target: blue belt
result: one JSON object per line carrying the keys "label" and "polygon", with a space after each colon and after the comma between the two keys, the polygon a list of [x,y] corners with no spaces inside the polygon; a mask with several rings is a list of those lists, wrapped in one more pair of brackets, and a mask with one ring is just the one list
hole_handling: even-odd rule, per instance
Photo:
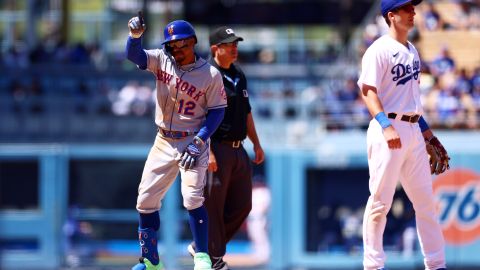
{"label": "blue belt", "polygon": [[167,130],[160,128],[158,128],[158,130],[161,134],[163,136],[169,138],[178,139],[186,137],[193,135],[194,135],[198,132],[180,131],[175,131]]}

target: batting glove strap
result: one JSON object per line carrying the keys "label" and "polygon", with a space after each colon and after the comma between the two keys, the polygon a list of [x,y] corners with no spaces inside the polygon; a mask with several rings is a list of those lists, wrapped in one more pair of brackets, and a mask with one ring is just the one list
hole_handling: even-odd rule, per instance
{"label": "batting glove strap", "polygon": [[194,144],[197,146],[198,146],[199,149],[203,149],[203,148],[205,145],[204,139],[203,141],[199,136],[195,136],[192,142]]}

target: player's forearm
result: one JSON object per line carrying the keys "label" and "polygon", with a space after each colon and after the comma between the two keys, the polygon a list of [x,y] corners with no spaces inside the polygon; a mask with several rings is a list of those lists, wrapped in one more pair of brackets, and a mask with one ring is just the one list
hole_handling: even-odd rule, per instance
{"label": "player's forearm", "polygon": [[126,53],[127,59],[128,59],[137,65],[141,69],[146,69],[147,65],[147,56],[145,52],[142,47],[141,40],[141,38],[134,38],[130,36],[129,36],[127,40],[126,47]]}
{"label": "player's forearm", "polygon": [[205,142],[215,131],[221,123],[223,119],[225,111],[225,108],[217,108],[219,109],[215,109],[209,110],[206,116],[206,120],[203,127],[202,126],[199,132],[198,131],[197,137],[201,138]]}
{"label": "player's forearm", "polygon": [[249,113],[247,116],[247,135],[253,145],[260,145],[259,139],[257,134],[253,118],[252,113]]}
{"label": "player's forearm", "polygon": [[367,108],[372,116],[373,117],[374,117],[379,113],[384,111],[383,105],[382,105],[380,100],[374,88],[366,90],[362,90],[362,95],[361,95]]}
{"label": "player's forearm", "polygon": [[365,86],[364,84],[364,88],[362,90],[362,97],[368,109],[371,114],[378,122],[383,129],[391,128],[392,125],[386,114],[385,114],[383,106],[377,94],[376,88],[369,86]]}
{"label": "player's forearm", "polygon": [[422,132],[422,137],[423,135],[424,139],[427,139],[428,140],[434,136],[434,135],[431,129],[429,129],[427,130]]}

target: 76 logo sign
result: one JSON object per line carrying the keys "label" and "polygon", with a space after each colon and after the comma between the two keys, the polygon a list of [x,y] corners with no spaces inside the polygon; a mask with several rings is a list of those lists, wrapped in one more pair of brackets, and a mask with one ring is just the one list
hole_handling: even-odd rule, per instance
{"label": "76 logo sign", "polygon": [[447,242],[453,244],[463,244],[472,242],[480,238],[480,176],[469,170],[456,170],[448,173],[437,178],[434,183],[434,193],[438,199],[440,224],[441,222],[444,235]]}

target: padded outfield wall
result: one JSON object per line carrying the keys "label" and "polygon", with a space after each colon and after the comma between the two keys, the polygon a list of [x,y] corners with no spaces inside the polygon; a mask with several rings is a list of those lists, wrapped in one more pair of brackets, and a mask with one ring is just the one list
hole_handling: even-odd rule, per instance
{"label": "padded outfield wall", "polygon": [[[122,175],[127,174],[128,179],[135,178],[141,169],[150,145],[17,145],[1,144],[0,149],[0,182],[2,189],[0,217],[1,269],[18,269],[19,261],[26,267],[37,267],[53,269],[65,264],[68,242],[65,238],[65,228],[72,216],[72,204],[76,206],[74,216],[80,219],[113,223],[126,230],[135,230],[136,216],[134,209],[130,209],[128,190],[135,189],[137,179],[122,182]],[[322,269],[357,269],[361,267],[361,238],[358,234],[358,216],[368,196],[368,173],[365,149],[365,134],[361,132],[324,134],[315,145],[299,147],[294,144],[266,147],[267,159],[262,169],[256,172],[264,176],[271,190],[272,200],[269,218],[269,224],[272,252],[269,264],[263,269],[282,269],[298,267]],[[438,136],[447,148],[452,159],[450,172],[432,179],[441,223],[447,243],[448,264],[452,267],[480,267],[480,173],[480,134],[475,132],[437,132]],[[408,218],[409,208],[399,188],[397,198],[400,203],[387,227],[386,242],[389,268],[420,269],[422,265],[422,258]],[[178,227],[184,216],[178,192],[169,192],[162,213],[161,252],[167,264],[173,269],[182,264],[178,259],[186,254],[177,247],[182,244],[182,228]],[[81,192],[90,193],[89,201],[82,197]],[[110,209],[110,201],[116,202],[117,209]],[[92,245],[109,246],[105,243],[92,242]],[[11,245],[17,240],[25,245]],[[107,182],[111,178],[119,182]],[[252,149],[246,144],[247,151]]]}
{"label": "padded outfield wall", "polygon": [[[273,193],[272,230],[272,244],[275,249],[271,260],[272,266],[279,269],[285,265],[329,269],[341,268],[350,269],[360,269],[362,259],[360,239],[353,237],[343,243],[350,249],[344,247],[336,248],[315,246],[310,243],[312,239],[318,239],[319,243],[327,242],[328,228],[318,232],[311,228],[312,223],[322,226],[325,208],[338,209],[338,203],[344,207],[343,212],[355,216],[355,211],[360,212],[368,196],[368,173],[366,152],[365,133],[330,133],[321,138],[316,148],[300,151],[293,149],[278,149],[269,151],[270,157],[266,172]],[[438,136],[448,150],[451,157],[451,170],[440,176],[432,177],[434,192],[440,220],[447,245],[447,259],[449,267],[471,267],[476,270],[480,267],[480,259],[477,254],[480,249],[480,157],[479,132],[436,132]],[[395,226],[402,217],[393,217],[391,210],[387,226],[385,244],[387,252],[387,267],[395,269],[421,269],[423,263],[417,240],[413,241],[413,253],[407,249],[408,237],[412,237],[411,230],[404,230],[413,225],[407,221],[403,226]],[[395,198],[403,202],[408,201],[402,190],[398,189]],[[403,205],[404,212],[408,212],[408,205]],[[403,218],[413,220],[406,213]],[[343,221],[351,222],[352,218],[347,218]],[[345,210],[345,206],[349,206],[351,211]]]}

